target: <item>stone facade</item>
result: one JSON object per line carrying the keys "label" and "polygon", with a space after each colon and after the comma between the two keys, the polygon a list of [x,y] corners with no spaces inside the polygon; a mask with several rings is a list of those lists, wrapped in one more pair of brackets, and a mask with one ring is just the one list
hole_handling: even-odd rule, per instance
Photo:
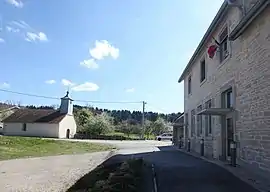
{"label": "stone facade", "polygon": [[[228,41],[228,57],[220,63],[220,50],[218,50],[214,58],[210,59],[207,54],[207,48],[214,43],[210,37],[186,74],[184,78],[184,111],[186,115],[185,122],[188,132],[184,137],[191,139],[191,149],[200,153],[200,140],[204,138],[205,148],[205,154],[207,157],[219,159],[224,153],[225,148],[229,146],[225,142],[226,137],[225,128],[226,118],[231,116],[233,129],[233,140],[237,142],[237,159],[239,164],[243,163],[248,167],[260,170],[270,171],[270,7],[268,6],[248,27],[241,36],[234,41]],[[205,109],[205,103],[211,99],[211,108],[224,108],[223,92],[229,89],[232,89],[232,106],[236,112],[229,113],[225,116],[211,116],[211,134],[209,131],[206,116],[202,116],[202,123],[198,120],[199,116],[195,114],[195,134],[191,134],[192,126],[192,119],[191,110],[197,111],[197,106],[202,105]],[[227,7],[223,19],[219,21],[212,35],[215,39],[219,39],[221,32],[227,28],[229,34],[240,21],[242,16],[240,9],[234,7]],[[200,82],[201,60],[205,60],[206,66],[206,77],[204,81]],[[250,10],[257,0],[249,0],[245,2],[247,10]],[[188,83],[191,76],[191,94],[188,93]],[[200,124],[202,127],[202,133],[200,130]]]}

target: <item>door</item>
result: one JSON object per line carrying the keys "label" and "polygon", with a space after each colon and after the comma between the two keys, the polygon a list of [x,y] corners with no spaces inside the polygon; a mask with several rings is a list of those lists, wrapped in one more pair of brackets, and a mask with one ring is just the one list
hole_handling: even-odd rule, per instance
{"label": "door", "polygon": [[70,136],[70,129],[67,129],[66,134],[66,138],[68,138],[69,140]]}
{"label": "door", "polygon": [[227,149],[227,159],[230,159],[231,156],[230,145],[234,138],[233,120],[233,118],[227,118],[226,121],[226,139],[227,145],[226,143]]}

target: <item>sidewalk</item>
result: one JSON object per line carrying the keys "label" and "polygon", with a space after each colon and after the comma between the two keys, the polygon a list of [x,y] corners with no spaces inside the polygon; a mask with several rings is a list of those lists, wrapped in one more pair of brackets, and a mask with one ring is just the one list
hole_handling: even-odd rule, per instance
{"label": "sidewalk", "polygon": [[235,167],[230,166],[229,164],[224,162],[212,159],[209,159],[205,157],[200,156],[200,154],[193,152],[187,152],[186,149],[180,149],[176,146],[174,146],[175,149],[186,154],[202,159],[209,162],[217,165],[227,170],[240,179],[245,182],[249,184],[258,190],[262,192],[270,192],[270,178],[267,179],[267,178],[259,176],[239,166]]}

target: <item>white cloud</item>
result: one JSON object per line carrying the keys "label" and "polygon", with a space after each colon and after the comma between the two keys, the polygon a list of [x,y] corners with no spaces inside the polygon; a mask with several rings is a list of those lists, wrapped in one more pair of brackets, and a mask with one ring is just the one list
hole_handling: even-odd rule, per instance
{"label": "white cloud", "polygon": [[100,60],[104,58],[105,57],[111,56],[113,59],[117,59],[119,56],[119,49],[114,47],[115,46],[110,45],[108,41],[104,40],[100,40],[102,41],[96,41],[95,43],[95,47],[89,50],[90,55],[95,59]]}
{"label": "white cloud", "polygon": [[10,88],[10,84],[9,84],[5,82],[1,84],[0,83],[0,88]]}
{"label": "white cloud", "polygon": [[39,41],[48,41],[48,39],[45,33],[41,32],[37,33],[32,32],[28,32],[27,31],[25,40],[30,42]]}
{"label": "white cloud", "polygon": [[8,22],[8,26],[7,24],[6,29],[8,32],[19,33],[19,35],[23,37],[26,41],[31,42],[35,42],[39,41],[40,42],[44,42],[48,41],[48,39],[47,35],[43,32],[39,32],[33,28],[28,24],[25,21],[21,20],[14,20],[10,22]]}
{"label": "white cloud", "polygon": [[11,21],[10,24],[12,24],[24,29],[26,28],[31,29],[30,25],[28,24],[24,21],[20,20],[21,21]]}
{"label": "white cloud", "polygon": [[99,67],[97,63],[96,63],[94,59],[87,59],[89,60],[84,60],[81,62],[80,63],[81,66],[91,69],[97,69]]}
{"label": "white cloud", "polygon": [[44,82],[47,84],[55,84],[57,82],[54,80],[48,80]]}
{"label": "white cloud", "polygon": [[66,79],[62,79],[61,81],[64,86],[72,86],[76,84],[74,83],[73,83],[70,81]]}
{"label": "white cloud", "polygon": [[12,26],[6,26],[6,30],[9,32],[17,33],[20,32],[20,29],[11,27]]}
{"label": "white cloud", "polygon": [[0,38],[0,43],[4,43],[6,41],[2,38]]}
{"label": "white cloud", "polygon": [[16,6],[14,7],[22,8],[23,6],[23,4],[21,0],[6,0],[6,2],[11,3],[9,4]]}
{"label": "white cloud", "polygon": [[127,91],[125,92],[131,93],[135,92],[135,88],[130,88],[125,90]]}
{"label": "white cloud", "polygon": [[89,82],[84,82],[86,83],[80,84],[78,85],[73,87],[72,90],[77,92],[81,92],[85,91],[83,92],[89,91],[87,92],[92,91],[96,91],[100,88],[99,87],[97,84]]}

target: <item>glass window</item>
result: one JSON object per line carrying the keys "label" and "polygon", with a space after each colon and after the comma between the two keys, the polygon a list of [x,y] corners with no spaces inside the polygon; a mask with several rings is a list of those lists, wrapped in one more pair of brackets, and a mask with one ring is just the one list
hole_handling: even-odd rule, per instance
{"label": "glass window", "polygon": [[226,59],[229,54],[227,53],[229,53],[228,50],[228,30],[229,29],[225,28],[220,35],[219,40],[220,38],[220,62],[221,62]]}
{"label": "glass window", "polygon": [[23,127],[22,130],[25,131],[27,130],[26,123],[23,123]]}
{"label": "glass window", "polygon": [[[202,115],[197,115],[197,136],[200,136],[202,133]],[[197,107],[197,112],[200,112],[202,109],[202,105],[201,105]]]}
{"label": "glass window", "polygon": [[188,81],[188,94],[191,94],[191,76],[189,76]]}
{"label": "glass window", "polygon": [[206,69],[205,58],[202,62],[201,60],[200,68],[201,72],[200,70],[201,77],[200,78],[200,82],[204,81],[206,77]]}
{"label": "glass window", "polygon": [[191,136],[194,136],[195,132],[195,110],[192,110],[191,113]]}
{"label": "glass window", "polygon": [[[209,134],[212,134],[212,120],[211,115],[205,115],[205,133],[207,137]],[[212,107],[212,100],[208,100],[205,104],[205,108],[207,109]]]}
{"label": "glass window", "polygon": [[226,101],[226,107],[229,108],[233,107],[233,99],[232,90],[231,90],[227,92],[226,95],[226,99],[227,103]]}

